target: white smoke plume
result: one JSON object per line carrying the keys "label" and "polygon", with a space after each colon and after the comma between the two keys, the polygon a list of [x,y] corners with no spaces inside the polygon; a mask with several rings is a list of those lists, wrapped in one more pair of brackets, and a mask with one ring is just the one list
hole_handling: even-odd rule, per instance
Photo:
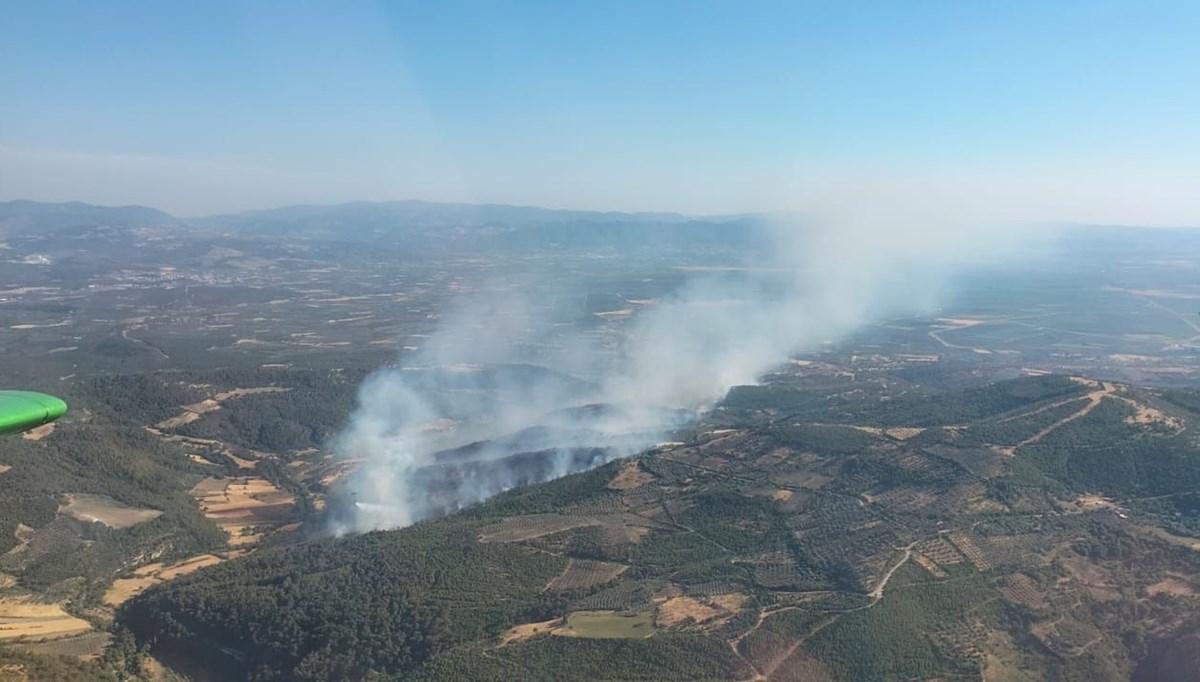
{"label": "white smoke plume", "polygon": [[[415,356],[404,359],[409,368],[381,370],[361,386],[360,405],[335,445],[341,456],[361,460],[361,468],[349,482],[357,501],[355,515],[338,530],[360,531],[401,527],[433,514],[477,502],[516,485],[553,478],[642,451],[721,399],[731,387],[752,383],[791,354],[845,337],[871,320],[928,309],[937,302],[950,275],[984,260],[995,261],[1020,242],[1010,228],[982,227],[980,222],[899,210],[892,204],[887,212],[842,211],[832,217],[780,222],[774,226],[772,244],[750,267],[698,270],[679,290],[628,320],[615,351],[584,331],[558,332],[533,304],[514,294],[483,295],[460,305]],[[499,363],[525,362],[531,342],[536,349],[535,364],[565,373]],[[519,452],[539,452],[537,456],[521,460]]]}

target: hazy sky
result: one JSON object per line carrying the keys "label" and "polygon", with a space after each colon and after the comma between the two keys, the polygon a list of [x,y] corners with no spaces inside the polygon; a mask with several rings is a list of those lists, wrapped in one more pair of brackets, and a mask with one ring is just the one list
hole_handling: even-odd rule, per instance
{"label": "hazy sky", "polygon": [[893,197],[1023,218],[1200,225],[1200,3],[1109,2],[664,2],[368,2],[364,3],[118,2],[65,3],[0,0],[0,197],[150,204],[184,216],[289,203],[411,198],[701,213],[793,209]]}

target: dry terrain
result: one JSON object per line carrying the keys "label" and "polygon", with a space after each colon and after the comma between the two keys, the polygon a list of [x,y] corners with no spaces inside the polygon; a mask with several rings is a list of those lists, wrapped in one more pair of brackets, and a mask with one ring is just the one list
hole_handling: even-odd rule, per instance
{"label": "dry terrain", "polygon": [[134,571],[134,577],[116,579],[104,595],[104,604],[111,606],[118,606],[153,585],[185,575],[205,567],[217,564],[224,560],[221,556],[210,554],[204,554],[169,565],[154,563],[141,566]]}
{"label": "dry terrain", "polygon": [[128,528],[156,518],[162,514],[160,510],[132,508],[103,495],[73,493],[65,495],[65,503],[57,511],[82,521],[101,523],[115,529]]}
{"label": "dry terrain", "polygon": [[230,546],[241,547],[258,544],[264,530],[285,525],[295,520],[294,498],[290,493],[283,491],[264,479],[254,476],[241,476],[234,478],[209,478],[202,481],[192,489],[192,495],[198,500],[205,515],[230,534]]}
{"label": "dry terrain", "polygon": [[60,603],[37,603],[28,598],[14,597],[2,597],[0,601],[0,640],[12,640],[16,639],[39,640],[77,634],[89,631],[93,628],[88,622],[66,613]]}

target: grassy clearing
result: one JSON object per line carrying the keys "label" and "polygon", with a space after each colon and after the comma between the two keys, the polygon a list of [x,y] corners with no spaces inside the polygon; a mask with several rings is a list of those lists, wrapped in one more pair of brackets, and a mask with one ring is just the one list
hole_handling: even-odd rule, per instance
{"label": "grassy clearing", "polygon": [[652,611],[631,613],[610,611],[578,611],[569,614],[567,621],[568,627],[575,636],[594,639],[639,639],[651,636],[654,632]]}
{"label": "grassy clearing", "polygon": [[59,512],[85,522],[99,522],[115,529],[125,529],[156,518],[163,513],[159,510],[130,507],[104,495],[82,494],[66,494],[66,503],[59,508]]}

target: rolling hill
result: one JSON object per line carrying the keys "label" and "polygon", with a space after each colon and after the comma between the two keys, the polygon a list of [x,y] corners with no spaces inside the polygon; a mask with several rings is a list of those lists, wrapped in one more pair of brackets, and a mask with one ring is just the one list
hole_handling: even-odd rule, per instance
{"label": "rolling hill", "polygon": [[872,382],[777,376],[771,384],[737,390],[703,424],[651,452],[574,476],[509,492],[473,508],[407,528],[260,552],[151,589],[125,605],[118,618],[162,657],[201,679],[495,679],[914,679],[944,678],[1118,680],[1155,666],[1179,666],[1178,636],[1193,627],[1200,563],[1194,529],[1175,511],[1196,502],[1200,463],[1188,425],[1200,420],[1190,391],[1159,391],[1061,376],[1029,377],[950,390]]}

